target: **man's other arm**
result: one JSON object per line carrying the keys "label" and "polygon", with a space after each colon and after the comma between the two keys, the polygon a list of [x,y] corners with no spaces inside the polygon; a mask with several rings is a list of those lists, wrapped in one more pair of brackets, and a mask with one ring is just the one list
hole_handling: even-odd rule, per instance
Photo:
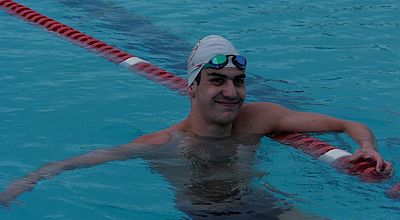
{"label": "man's other arm", "polygon": [[31,191],[36,184],[41,180],[51,178],[63,172],[64,171],[82,168],[94,166],[116,160],[124,160],[133,158],[140,154],[140,152],[145,146],[142,144],[133,143],[115,147],[95,150],[91,152],[65,160],[49,163],[41,167],[37,170],[10,184],[5,190],[6,191],[0,193],[0,205],[7,206],[21,194],[28,191]]}

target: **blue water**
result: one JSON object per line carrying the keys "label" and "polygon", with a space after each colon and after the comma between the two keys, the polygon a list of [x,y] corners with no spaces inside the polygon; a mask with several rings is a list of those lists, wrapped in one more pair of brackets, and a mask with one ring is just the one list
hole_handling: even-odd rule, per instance
{"label": "blue water", "polygon": [[[400,158],[400,106],[400,40],[399,36],[400,18],[398,1],[295,1],[204,1],[200,2],[166,1],[91,0],[75,1],[23,0],[19,2],[57,20],[178,74],[184,76],[185,60],[193,43],[207,34],[220,34],[232,40],[240,51],[249,59],[248,101],[272,101],[298,110],[318,112],[365,123],[375,132],[380,152],[400,170],[397,162]],[[79,155],[94,149],[126,143],[143,134],[165,128],[185,118],[190,107],[186,98],[115,65],[65,40],[0,11],[0,104],[0,177],[0,191],[12,181],[48,162]],[[52,179],[40,182],[34,190],[19,197],[17,202],[10,210],[0,210],[0,219],[178,219],[186,216],[175,207],[174,198],[175,190],[163,177],[152,171],[145,160],[137,159],[120,162],[114,162],[87,169],[66,172]],[[257,168],[268,173],[265,177],[255,180],[256,184],[270,186],[282,192],[274,195],[289,202],[301,211],[332,219],[400,219],[400,203],[386,198],[383,191],[400,181],[399,175],[384,183],[370,184],[337,172],[328,166],[286,146],[264,139],[258,153]],[[355,151],[357,147],[347,136],[330,134],[319,137],[350,151]]]}

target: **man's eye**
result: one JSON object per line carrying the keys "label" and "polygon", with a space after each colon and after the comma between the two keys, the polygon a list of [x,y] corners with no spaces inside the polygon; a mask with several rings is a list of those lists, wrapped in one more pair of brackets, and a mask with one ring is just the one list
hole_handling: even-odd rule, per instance
{"label": "man's eye", "polygon": [[222,78],[213,78],[209,80],[213,83],[220,84],[224,83],[225,80]]}
{"label": "man's eye", "polygon": [[245,80],[241,78],[237,79],[234,79],[234,84],[239,86],[244,84]]}

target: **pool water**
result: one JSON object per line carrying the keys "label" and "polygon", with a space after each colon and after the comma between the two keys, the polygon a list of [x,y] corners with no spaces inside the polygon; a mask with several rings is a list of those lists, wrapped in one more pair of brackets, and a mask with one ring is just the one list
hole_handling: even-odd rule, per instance
{"label": "pool water", "polygon": [[[186,58],[193,44],[207,34],[220,34],[230,39],[249,60],[248,75],[248,101],[272,101],[297,110],[318,112],[365,123],[375,132],[381,154],[399,170],[397,162],[400,158],[400,107],[400,41],[398,34],[400,19],[398,1],[343,1],[339,2],[319,1],[202,1],[172,1],[84,0],[80,1],[55,0],[19,0],[18,2],[37,11],[179,75],[184,77]],[[188,100],[177,93],[132,73],[33,25],[0,11],[0,104],[0,155],[0,190],[4,189],[9,183],[46,163],[82,154],[98,148],[108,147],[126,143],[141,135],[159,130],[178,122],[186,116],[189,110]],[[23,194],[11,208],[0,210],[0,219],[178,219],[188,217],[175,207],[175,189],[143,159],[133,159],[64,173],[52,179],[40,182],[33,191]],[[254,179],[255,184],[267,189],[274,188],[273,195],[288,202],[303,212],[331,219],[400,219],[400,202],[385,198],[384,191],[400,181],[397,173],[392,179],[382,183],[365,183],[355,178],[337,172],[327,165],[291,148],[264,138],[258,151],[256,169],[266,172],[266,176]],[[317,136],[353,153],[358,147],[345,135],[325,134]]]}

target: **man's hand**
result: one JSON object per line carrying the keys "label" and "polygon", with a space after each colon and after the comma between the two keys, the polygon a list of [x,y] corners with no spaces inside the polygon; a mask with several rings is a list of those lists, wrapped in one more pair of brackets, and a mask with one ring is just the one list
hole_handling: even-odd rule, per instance
{"label": "man's hand", "polygon": [[0,209],[2,205],[5,208],[9,208],[10,204],[15,198],[16,197],[12,196],[5,192],[0,192]]}
{"label": "man's hand", "polygon": [[377,173],[383,176],[388,177],[392,176],[394,171],[392,164],[388,162],[383,160],[382,156],[374,149],[369,147],[364,147],[359,150],[358,150],[352,155],[345,159],[347,160],[345,161],[352,162],[362,159],[370,159],[376,162],[376,169]]}

